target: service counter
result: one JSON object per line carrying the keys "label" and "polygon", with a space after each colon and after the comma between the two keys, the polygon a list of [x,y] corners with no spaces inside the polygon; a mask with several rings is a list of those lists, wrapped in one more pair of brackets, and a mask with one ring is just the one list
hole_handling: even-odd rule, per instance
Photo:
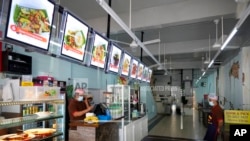
{"label": "service counter", "polygon": [[198,108],[199,120],[201,119],[204,126],[207,127],[208,125],[208,116],[211,111],[211,109],[209,108],[200,108],[202,107]]}
{"label": "service counter", "polygon": [[148,119],[147,115],[142,115],[141,117],[137,118],[133,118],[132,120],[128,121],[124,120],[124,122],[122,123],[123,120],[114,120],[96,123],[86,123],[82,120],[80,121],[76,121],[69,123],[70,127],[76,127],[69,130],[69,140],[72,141],[77,141],[81,140],[86,141],[138,141],[144,138],[148,133]]}
{"label": "service counter", "polygon": [[69,124],[71,127],[75,127],[75,130],[70,129],[69,132],[69,140],[72,141],[81,141],[79,140],[86,141],[118,141],[119,139],[119,122],[111,121],[107,122],[91,123],[86,123],[82,121],[78,121],[72,122]]}

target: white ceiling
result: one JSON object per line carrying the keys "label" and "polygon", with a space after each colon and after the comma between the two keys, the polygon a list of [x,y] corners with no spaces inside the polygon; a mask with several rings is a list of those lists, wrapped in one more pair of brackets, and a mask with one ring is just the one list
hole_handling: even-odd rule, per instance
{"label": "white ceiling", "polygon": [[[142,31],[143,33],[143,40],[145,41],[159,38],[160,33],[161,44],[157,44],[147,45],[148,50],[158,59],[159,53],[159,45],[160,47],[161,63],[166,57],[168,62],[171,59],[172,68],[177,69],[194,69],[201,68],[201,58],[207,56],[209,49],[209,44],[212,46],[216,39],[216,27],[213,19],[219,19],[220,21],[218,25],[218,36],[220,37],[222,30],[221,18],[223,17],[223,33],[228,35],[231,31],[237,21],[236,16],[236,11],[239,11],[239,7],[235,0],[132,0],[132,29],[140,40]],[[87,23],[95,30],[101,33],[107,33],[107,14],[99,5],[95,0],[60,0],[60,4],[69,9]],[[129,23],[129,0],[112,0],[112,8],[128,26]],[[110,31],[110,38],[130,43],[132,40],[125,32],[115,21],[111,19]],[[132,52],[131,48],[120,44],[120,46],[139,58],[141,54],[140,48],[137,48],[136,52]],[[143,62],[149,66],[154,65],[155,62],[143,52]],[[218,48],[211,48],[211,57],[214,55]],[[211,39],[209,43],[209,36]]]}

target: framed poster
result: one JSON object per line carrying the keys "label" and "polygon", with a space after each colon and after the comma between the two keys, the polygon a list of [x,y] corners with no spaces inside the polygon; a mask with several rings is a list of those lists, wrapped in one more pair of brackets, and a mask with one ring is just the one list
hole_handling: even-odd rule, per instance
{"label": "framed poster", "polygon": [[122,50],[115,44],[111,44],[110,48],[109,63],[107,65],[107,70],[112,72],[119,73],[119,70],[121,62]]}
{"label": "framed poster", "polygon": [[149,69],[149,73],[148,77],[147,82],[150,82],[152,77],[152,73],[153,73],[152,69]]}
{"label": "framed poster", "polygon": [[11,0],[10,2],[10,6],[7,19],[6,31],[5,35],[6,39],[10,39],[19,42],[39,48],[39,49],[48,50],[48,47],[51,35],[53,18],[55,5],[51,2],[47,0],[37,0],[33,1],[27,0]]}
{"label": "framed poster", "polygon": [[129,53],[124,52],[123,57],[123,59],[121,65],[121,74],[127,76],[129,76],[129,73],[131,65],[131,59],[132,59],[131,55],[127,54]]}
{"label": "framed poster", "polygon": [[92,52],[90,63],[91,65],[96,67],[103,68],[104,68],[107,60],[107,51],[109,43],[108,39],[104,37],[100,34],[96,32],[94,35],[94,40],[93,45],[91,49],[91,54]]}
{"label": "framed poster", "polygon": [[144,64],[140,63],[139,65],[137,78],[138,80],[142,80],[144,67]]}
{"label": "framed poster", "polygon": [[130,72],[130,77],[132,78],[136,78],[137,76],[138,69],[139,61],[134,58],[132,60]]}
{"label": "framed poster", "polygon": [[145,66],[143,70],[142,78],[143,79],[141,80],[146,82],[148,79],[148,67]]}
{"label": "framed poster", "polygon": [[63,40],[61,50],[61,54],[68,57],[75,59],[79,61],[83,61],[84,55],[85,55],[85,51],[88,39],[89,26],[79,19],[73,15],[69,13],[67,13],[66,16],[65,28],[63,34]]}

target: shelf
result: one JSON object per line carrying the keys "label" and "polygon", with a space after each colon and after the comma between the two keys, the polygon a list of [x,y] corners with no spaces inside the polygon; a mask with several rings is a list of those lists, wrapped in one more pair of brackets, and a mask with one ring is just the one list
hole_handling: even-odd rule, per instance
{"label": "shelf", "polygon": [[52,115],[48,117],[44,118],[38,118],[34,115],[29,115],[31,116],[27,116],[18,118],[13,118],[1,120],[0,125],[0,129],[8,128],[13,127],[20,126],[24,124],[32,123],[41,121],[55,119],[59,118],[63,118],[63,115]]}
{"label": "shelf", "polygon": [[63,135],[63,133],[61,132],[56,132],[54,133],[50,136],[45,137],[41,138],[35,138],[30,141],[40,141],[48,139],[59,136]]}
{"label": "shelf", "polygon": [[55,104],[62,104],[66,103],[64,101],[64,99],[53,99],[51,100],[39,100],[25,101],[7,101],[3,102],[3,101],[0,102],[0,106],[5,106],[18,105],[29,104],[44,103],[51,103],[53,102]]}

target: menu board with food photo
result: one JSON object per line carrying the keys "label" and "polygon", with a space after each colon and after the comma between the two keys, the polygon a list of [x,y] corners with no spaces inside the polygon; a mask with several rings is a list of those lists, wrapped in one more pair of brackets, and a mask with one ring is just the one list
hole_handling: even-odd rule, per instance
{"label": "menu board with food photo", "polygon": [[69,13],[67,15],[66,22],[65,22],[66,24],[64,32],[62,48],[61,53],[66,56],[82,61],[84,56],[87,40],[88,30],[89,32],[89,27],[84,23]]}
{"label": "menu board with food photo", "polygon": [[92,50],[92,52],[91,65],[98,66],[96,67],[104,68],[106,60],[107,54],[106,56],[108,44],[108,40],[103,37],[97,33],[96,32],[94,42]]}
{"label": "menu board with food photo", "polygon": [[54,11],[54,4],[46,0],[37,0],[33,1],[23,0],[12,0],[10,5],[6,30],[6,38],[9,39],[15,40],[29,45],[37,47],[41,49],[48,50],[48,47],[50,39],[51,34],[53,17]]}
{"label": "menu board with food photo", "polygon": [[128,76],[129,74],[131,60],[131,56],[126,53],[124,53],[122,66],[121,73],[123,75]]}
{"label": "menu board with food photo", "polygon": [[122,50],[115,45],[113,44],[112,46],[110,58],[109,70],[117,73],[119,72],[119,69],[121,60]]}
{"label": "menu board with food photo", "polygon": [[133,59],[131,64],[130,77],[132,78],[136,78],[137,76],[138,64],[140,63],[135,59]]}
{"label": "menu board with food photo", "polygon": [[142,79],[143,81],[147,81],[149,73],[148,72],[149,69],[147,69],[149,68],[145,66],[143,70]]}
{"label": "menu board with food photo", "polygon": [[148,77],[147,82],[150,82],[151,81],[152,73],[152,69],[149,69],[149,73]]}
{"label": "menu board with food photo", "polygon": [[138,71],[137,79],[140,80],[142,80],[143,71],[144,69],[144,65],[141,63],[140,63]]}

